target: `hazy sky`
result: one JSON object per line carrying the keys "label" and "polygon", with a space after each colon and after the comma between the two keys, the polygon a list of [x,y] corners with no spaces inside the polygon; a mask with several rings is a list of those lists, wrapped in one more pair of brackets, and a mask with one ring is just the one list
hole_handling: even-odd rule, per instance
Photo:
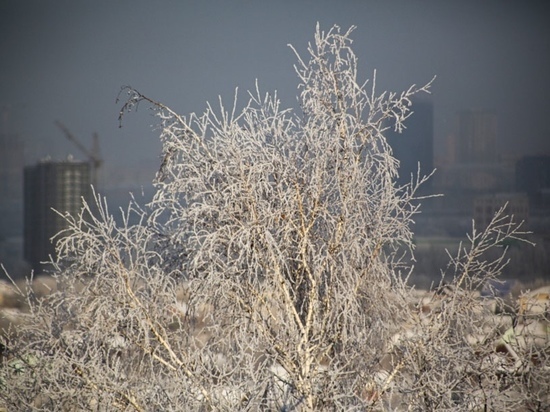
{"label": "hazy sky", "polygon": [[499,115],[499,138],[503,153],[550,153],[550,30],[548,9],[545,1],[522,1],[488,0],[480,1],[304,0],[168,1],[0,0],[0,106],[9,107],[9,121],[2,126],[23,136],[27,145],[27,164],[49,154],[57,158],[77,152],[53,123],[58,118],[86,144],[90,145],[93,131],[99,134],[107,170],[144,167],[142,178],[147,179],[156,165],[161,147],[152,126],[157,122],[143,105],[138,113],[126,117],[123,128],[119,130],[117,118],[120,105],[114,102],[122,85],[130,85],[184,114],[204,111],[206,101],[216,102],[219,94],[230,103],[235,86],[243,92],[253,87],[256,77],[264,91],[278,90],[285,106],[294,108],[297,82],[292,66],[295,60],[289,42],[301,52],[312,38],[317,20],[325,30],[336,24],[344,28],[355,25],[354,46],[363,76],[368,76],[377,68],[379,87],[398,91],[414,83],[424,83],[437,76],[433,89],[436,139],[440,140],[452,132],[455,111],[470,108],[492,109]]}

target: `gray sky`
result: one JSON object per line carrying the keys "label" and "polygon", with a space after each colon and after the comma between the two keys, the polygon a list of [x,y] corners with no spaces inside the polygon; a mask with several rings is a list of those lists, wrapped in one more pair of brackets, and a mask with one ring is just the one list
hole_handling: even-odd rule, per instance
{"label": "gray sky", "polygon": [[126,117],[123,128],[118,129],[116,97],[122,85],[130,85],[184,114],[204,111],[206,101],[216,102],[219,94],[230,103],[235,87],[239,87],[243,100],[257,78],[264,91],[278,90],[285,107],[296,107],[296,77],[293,70],[294,56],[286,44],[291,43],[301,52],[312,38],[317,20],[327,30],[335,23],[344,28],[355,25],[354,46],[364,78],[377,69],[379,87],[396,91],[425,82],[437,75],[433,90],[436,139],[440,141],[452,131],[455,111],[469,108],[492,109],[499,115],[499,139],[503,152],[517,154],[550,153],[550,127],[547,117],[550,113],[550,28],[545,1],[465,0],[448,1],[300,0],[168,1],[0,0],[0,106],[10,107],[9,130],[20,134],[27,143],[27,164],[47,154],[58,157],[77,152],[53,123],[58,118],[86,144],[90,145],[92,132],[98,132],[106,165],[106,183],[117,184],[116,170],[126,168],[145,170],[135,179],[149,180],[157,163],[160,147],[156,133],[151,127],[156,121],[143,105],[138,113]]}

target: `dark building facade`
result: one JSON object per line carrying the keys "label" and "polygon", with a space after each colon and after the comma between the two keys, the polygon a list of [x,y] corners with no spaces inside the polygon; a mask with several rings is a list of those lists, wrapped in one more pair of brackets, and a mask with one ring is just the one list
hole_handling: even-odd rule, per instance
{"label": "dark building facade", "polygon": [[527,194],[532,205],[536,207],[550,207],[550,156],[545,155],[539,156],[527,156],[519,160],[516,164],[516,189]]}
{"label": "dark building facade", "polygon": [[[400,162],[398,183],[403,184],[410,182],[412,174],[416,180],[418,173],[418,165],[420,162],[420,174],[425,175],[430,174],[434,169],[433,156],[434,151],[433,104],[431,101],[418,100],[413,100],[412,105],[412,114],[405,122],[406,129],[401,133],[393,132],[389,134],[388,139],[393,151],[394,156]],[[427,188],[431,186],[431,178],[424,187]]]}
{"label": "dark building facade", "polygon": [[50,238],[68,227],[64,218],[56,213],[52,209],[75,216],[79,214],[83,205],[82,198],[89,199],[91,192],[90,184],[91,174],[89,163],[69,161],[57,162],[45,161],[33,166],[26,167],[24,171],[24,257],[36,272],[40,272],[44,269],[40,262],[48,261],[50,256],[55,257],[55,245]]}
{"label": "dark building facade", "polygon": [[4,238],[15,236],[20,236],[20,231],[22,223],[22,180],[23,182],[22,172],[24,164],[24,146],[17,134],[0,133],[0,241]]}

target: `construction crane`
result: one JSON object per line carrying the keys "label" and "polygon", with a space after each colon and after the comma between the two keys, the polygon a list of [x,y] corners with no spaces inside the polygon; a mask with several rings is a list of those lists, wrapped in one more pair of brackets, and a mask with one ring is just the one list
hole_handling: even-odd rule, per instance
{"label": "construction crane", "polygon": [[74,143],[77,148],[85,155],[86,155],[91,166],[92,178],[92,185],[97,189],[99,170],[103,164],[103,160],[100,153],[99,140],[97,133],[93,133],[93,141],[91,149],[87,149],[69,130],[62,122],[56,120],[55,123],[61,130],[64,134],[67,139]]}

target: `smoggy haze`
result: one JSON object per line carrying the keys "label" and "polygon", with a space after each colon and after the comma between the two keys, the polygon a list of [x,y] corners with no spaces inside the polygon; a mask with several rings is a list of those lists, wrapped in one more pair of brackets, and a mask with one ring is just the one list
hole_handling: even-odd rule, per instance
{"label": "smoggy haze", "polygon": [[137,1],[57,1],[0,0],[0,106],[9,108],[7,120],[1,125],[4,131],[18,133],[26,142],[26,162],[31,163],[48,154],[59,158],[77,152],[53,123],[58,118],[86,144],[90,144],[93,131],[99,133],[108,184],[110,172],[126,168],[144,171],[136,179],[146,182],[152,175],[161,149],[153,129],[155,120],[143,105],[138,113],[126,117],[122,130],[118,128],[118,105],[114,103],[121,86],[130,85],[184,114],[203,111],[206,101],[216,102],[219,93],[230,104],[235,87],[239,87],[244,102],[246,89],[253,88],[256,77],[264,91],[278,90],[285,106],[294,107],[297,81],[293,71],[294,55],[286,45],[291,42],[302,53],[312,37],[317,20],[327,30],[333,23],[345,28],[356,24],[354,47],[364,78],[377,68],[379,89],[399,90],[413,83],[424,83],[437,76],[433,87],[436,151],[441,151],[441,141],[452,132],[456,110],[485,107],[498,113],[499,145],[502,153],[527,154],[550,152],[550,128],[547,117],[550,112],[550,29],[547,9],[542,1],[319,1]]}

